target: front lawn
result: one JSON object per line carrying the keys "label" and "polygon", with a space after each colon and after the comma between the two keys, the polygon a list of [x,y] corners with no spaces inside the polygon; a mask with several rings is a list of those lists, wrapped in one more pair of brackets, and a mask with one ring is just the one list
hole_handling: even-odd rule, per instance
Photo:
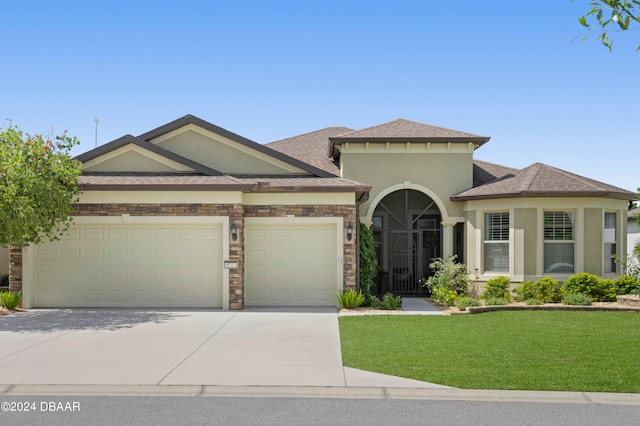
{"label": "front lawn", "polygon": [[355,368],[468,389],[501,389],[640,393],[640,314],[624,312],[502,311],[473,315],[445,316],[394,315],[340,317],[343,365]]}

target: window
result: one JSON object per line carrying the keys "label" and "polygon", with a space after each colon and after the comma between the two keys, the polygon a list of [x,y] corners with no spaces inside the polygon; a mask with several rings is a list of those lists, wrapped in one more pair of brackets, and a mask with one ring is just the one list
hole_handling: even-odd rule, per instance
{"label": "window", "polygon": [[484,234],[484,270],[487,272],[509,272],[509,212],[495,212],[493,213],[485,213]]}
{"label": "window", "polygon": [[544,214],[544,273],[574,273],[574,213],[563,211],[546,211]]}
{"label": "window", "polygon": [[616,273],[617,271],[615,259],[613,258],[617,251],[617,216],[615,212],[605,212],[604,221],[604,273]]}

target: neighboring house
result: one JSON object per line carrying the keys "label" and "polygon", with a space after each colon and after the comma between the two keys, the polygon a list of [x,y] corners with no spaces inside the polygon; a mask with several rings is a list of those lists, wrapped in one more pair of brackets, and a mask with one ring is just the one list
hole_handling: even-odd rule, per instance
{"label": "neighboring house", "polygon": [[159,307],[209,307],[240,310],[245,306],[334,306],[337,290],[357,287],[357,235],[359,222],[372,226],[378,244],[379,263],[387,273],[381,274],[380,286],[402,295],[419,294],[419,280],[429,275],[429,259],[457,255],[480,282],[501,274],[516,282],[550,276],[561,280],[576,272],[586,271],[607,277],[620,273],[610,256],[626,246],[626,218],[628,201],[635,197],[634,193],[537,163],[520,170],[474,160],[473,153],[491,138],[400,119],[362,130],[334,127],[262,145],[189,115],[136,137],[128,135],[79,156],[83,163],[82,192],[74,213],[75,225],[63,240],[26,248],[21,255],[24,303],[25,307],[114,306]]}

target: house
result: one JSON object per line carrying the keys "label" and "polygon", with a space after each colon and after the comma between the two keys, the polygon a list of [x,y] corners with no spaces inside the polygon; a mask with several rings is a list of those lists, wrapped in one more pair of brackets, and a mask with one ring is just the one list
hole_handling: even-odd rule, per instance
{"label": "house", "polygon": [[333,127],[262,145],[190,115],[138,136],[127,135],[77,157],[83,163],[82,194],[73,214],[75,225],[63,240],[31,246],[14,255],[22,265],[23,304],[27,307],[205,307],[240,310],[246,306],[335,306],[337,290],[357,287],[357,235],[359,222],[373,227],[382,269],[379,287],[403,295],[420,294],[419,280],[429,275],[429,259],[457,255],[480,282],[502,274],[517,282],[549,275],[561,280],[581,270],[609,277],[621,272],[610,256],[625,247],[627,204],[636,194],[538,163],[521,170],[475,160],[472,155],[491,138],[401,119],[361,130]]}

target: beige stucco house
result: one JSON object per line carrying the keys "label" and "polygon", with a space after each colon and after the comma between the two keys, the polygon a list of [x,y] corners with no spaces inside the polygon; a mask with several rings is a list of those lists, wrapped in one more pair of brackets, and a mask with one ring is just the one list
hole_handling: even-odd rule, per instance
{"label": "beige stucco house", "polygon": [[429,275],[428,264],[431,258],[456,255],[481,282],[497,275],[507,275],[515,282],[549,275],[561,280],[576,272],[585,271],[611,277],[621,272],[610,256],[626,247],[626,214],[631,192],[537,163],[521,171],[473,159],[474,152],[491,138],[400,119],[362,130],[334,127],[262,145],[190,115],[136,137],[128,135],[79,156],[83,163],[82,192],[74,213],[75,225],[63,240],[30,247],[21,252],[23,303],[26,307],[83,306],[202,307],[241,309],[246,306],[333,306],[338,289],[357,287],[357,234],[359,222],[373,227],[382,269],[377,289],[405,295],[420,294],[419,280]]}

